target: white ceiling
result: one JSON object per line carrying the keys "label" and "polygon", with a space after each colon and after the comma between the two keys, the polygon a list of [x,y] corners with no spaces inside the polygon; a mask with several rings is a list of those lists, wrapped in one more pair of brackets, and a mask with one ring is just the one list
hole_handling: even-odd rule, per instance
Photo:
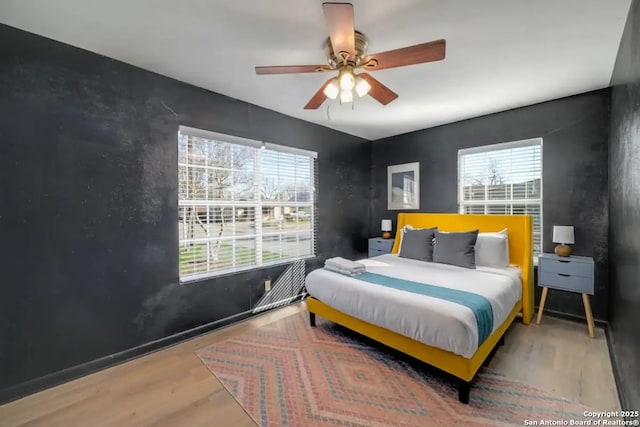
{"label": "white ceiling", "polygon": [[1,0],[0,5],[0,22],[77,46],[149,70],[298,118],[372,140],[592,90],[608,87],[631,0],[407,0],[377,1],[353,0],[356,28],[369,37],[369,54],[443,38],[447,40],[447,53],[444,61],[373,72],[373,76],[399,94],[399,99],[384,107],[368,96],[359,100],[353,107],[329,100],[317,111],[306,111],[302,107],[328,77],[325,73],[293,75],[255,75],[254,65],[324,64],[325,60],[322,43],[327,36],[320,0]]}

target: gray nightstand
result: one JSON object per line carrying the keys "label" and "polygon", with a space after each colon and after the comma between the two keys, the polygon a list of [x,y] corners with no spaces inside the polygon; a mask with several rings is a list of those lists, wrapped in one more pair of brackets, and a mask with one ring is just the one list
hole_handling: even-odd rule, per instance
{"label": "gray nightstand", "polygon": [[371,257],[390,253],[392,249],[394,241],[392,238],[388,239],[384,239],[380,237],[370,238],[368,241],[368,256]]}
{"label": "gray nightstand", "polygon": [[579,293],[581,292],[590,335],[593,339],[595,337],[593,317],[589,299],[589,295],[594,295],[594,260],[590,257],[575,256],[561,257],[554,254],[544,253],[539,255],[538,270],[538,286],[543,288],[537,319],[537,324],[540,324],[548,291],[548,288]]}

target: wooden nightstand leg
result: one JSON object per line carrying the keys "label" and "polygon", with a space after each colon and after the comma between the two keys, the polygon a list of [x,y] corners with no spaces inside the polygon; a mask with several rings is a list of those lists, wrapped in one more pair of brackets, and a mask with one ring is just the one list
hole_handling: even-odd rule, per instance
{"label": "wooden nightstand leg", "polygon": [[587,319],[589,334],[591,338],[595,338],[594,321],[590,304],[589,295],[582,292],[582,296],[585,312]]}
{"label": "wooden nightstand leg", "polygon": [[541,323],[542,316],[548,292],[548,288],[547,287],[543,287],[540,303],[539,308],[537,319],[537,324]]}

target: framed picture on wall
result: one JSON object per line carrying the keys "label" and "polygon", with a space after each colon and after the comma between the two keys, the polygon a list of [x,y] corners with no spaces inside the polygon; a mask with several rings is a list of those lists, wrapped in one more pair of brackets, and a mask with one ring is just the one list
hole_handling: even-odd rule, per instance
{"label": "framed picture on wall", "polygon": [[415,162],[406,164],[392,165],[387,168],[388,175],[387,179],[388,209],[393,210],[419,209],[419,201],[420,197],[419,188],[419,162]]}

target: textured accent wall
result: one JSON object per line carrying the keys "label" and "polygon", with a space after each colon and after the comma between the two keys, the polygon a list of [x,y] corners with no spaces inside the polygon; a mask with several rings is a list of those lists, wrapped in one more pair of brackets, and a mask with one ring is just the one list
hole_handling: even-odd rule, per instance
{"label": "textured accent wall", "polygon": [[[319,258],[338,255],[352,258],[367,251],[370,142],[188,85],[114,60],[0,24],[0,272],[0,400],[52,383],[48,380],[32,382],[30,387],[16,385],[215,321],[250,311],[264,293],[264,279],[276,279],[286,266],[256,270],[180,286],[178,282],[177,133],[180,124],[319,152]],[[310,269],[320,263],[311,260]]]}
{"label": "textured accent wall", "polygon": [[610,336],[614,366],[616,370],[623,407],[630,410],[640,408],[640,334],[639,330],[640,320],[640,1],[633,0],[620,45],[612,80],[610,154],[609,184],[610,188],[610,237],[609,241],[611,294],[610,303]]}
{"label": "textured accent wall", "polygon": [[[426,212],[457,212],[457,153],[459,149],[537,137],[543,137],[543,251],[553,253],[552,230],[553,224],[573,224],[576,228],[576,243],[573,247],[574,254],[594,257],[596,262],[595,297],[591,300],[595,318],[606,320],[608,305],[608,219],[607,150],[609,122],[609,89],[598,91],[538,104],[410,133],[374,142],[372,146],[372,175],[373,185],[371,235],[380,235],[380,219],[395,218],[398,211],[387,211],[387,165],[420,161],[420,210]],[[580,295],[551,290],[545,308],[572,315],[585,317]],[[539,301],[540,290],[536,287],[536,301]]]}

